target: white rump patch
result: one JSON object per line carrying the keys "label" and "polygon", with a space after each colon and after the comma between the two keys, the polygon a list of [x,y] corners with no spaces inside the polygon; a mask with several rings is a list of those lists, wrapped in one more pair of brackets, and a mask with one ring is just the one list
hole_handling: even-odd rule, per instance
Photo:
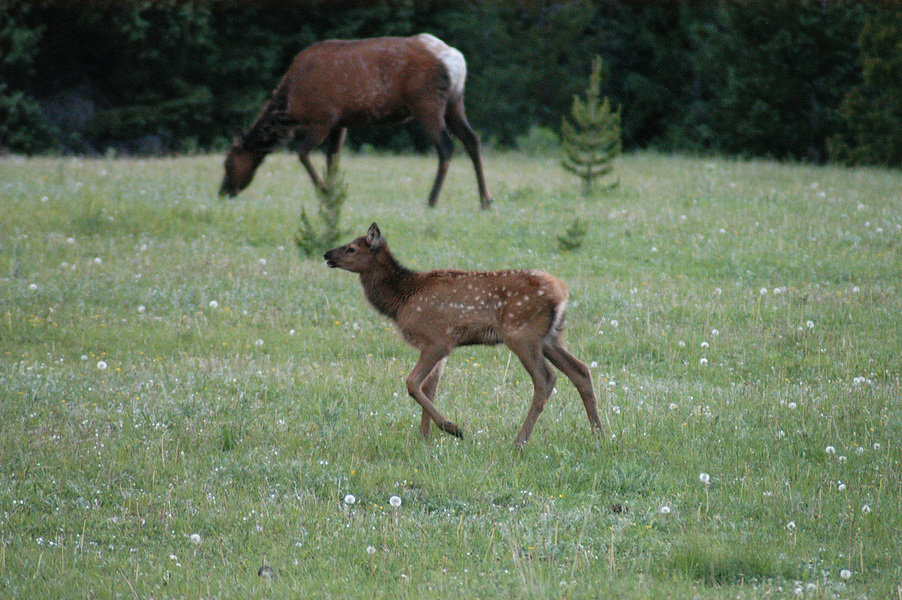
{"label": "white rump patch", "polygon": [[456,49],[449,46],[433,35],[427,33],[423,33],[416,36],[430,52],[445,64],[449,74],[451,85],[451,89],[455,95],[460,96],[463,92],[466,75],[466,65],[465,60],[461,52]]}
{"label": "white rump patch", "polygon": [[562,329],[562,321],[565,316],[567,305],[567,300],[563,300],[556,308],[555,317],[554,321],[552,324],[552,331]]}

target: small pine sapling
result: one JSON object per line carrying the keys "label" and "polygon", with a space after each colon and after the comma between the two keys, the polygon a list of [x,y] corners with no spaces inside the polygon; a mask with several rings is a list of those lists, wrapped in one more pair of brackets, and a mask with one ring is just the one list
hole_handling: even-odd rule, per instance
{"label": "small pine sapling", "polygon": [[557,235],[559,247],[561,251],[572,251],[581,247],[584,238],[588,230],[588,224],[578,217],[573,222],[566,230],[564,235]]}
{"label": "small pine sapling", "polygon": [[336,156],[332,165],[326,172],[325,182],[326,186],[324,190],[317,191],[319,197],[318,216],[323,225],[321,233],[313,224],[303,207],[301,211],[299,229],[295,236],[295,242],[300,251],[307,257],[318,255],[335,245],[347,232],[341,230],[340,225],[341,209],[346,198],[347,188],[339,169],[339,161]]}
{"label": "small pine sapling", "polygon": [[[600,88],[603,80],[602,59],[597,55],[593,60],[585,101],[575,95],[571,111],[572,123],[565,118],[562,121],[562,134],[561,143],[564,154],[561,166],[583,179],[583,195],[592,194],[594,180],[609,174],[614,170],[614,158],[620,155],[622,146],[620,107],[615,112],[607,98],[600,99]],[[619,185],[619,179],[607,185],[602,189],[609,189]]]}

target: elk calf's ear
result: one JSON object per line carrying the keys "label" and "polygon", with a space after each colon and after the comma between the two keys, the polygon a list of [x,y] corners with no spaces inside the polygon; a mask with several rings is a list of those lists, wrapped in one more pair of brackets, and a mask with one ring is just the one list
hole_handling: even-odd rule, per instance
{"label": "elk calf's ear", "polygon": [[366,239],[367,243],[372,250],[376,250],[380,247],[384,240],[383,239],[380,231],[376,223],[374,221],[368,230]]}

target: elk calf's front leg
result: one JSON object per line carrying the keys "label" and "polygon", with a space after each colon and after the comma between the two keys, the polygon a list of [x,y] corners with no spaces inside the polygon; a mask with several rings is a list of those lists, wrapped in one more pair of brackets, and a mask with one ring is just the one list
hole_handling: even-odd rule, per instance
{"label": "elk calf's front leg", "polygon": [[421,419],[421,436],[428,437],[428,424],[426,417],[432,420],[441,430],[460,438],[463,437],[461,429],[454,423],[448,420],[435,406],[432,402],[444,362],[451,350],[439,349],[431,349],[423,351],[416,365],[409,375],[406,382],[408,393],[422,408],[424,415]]}

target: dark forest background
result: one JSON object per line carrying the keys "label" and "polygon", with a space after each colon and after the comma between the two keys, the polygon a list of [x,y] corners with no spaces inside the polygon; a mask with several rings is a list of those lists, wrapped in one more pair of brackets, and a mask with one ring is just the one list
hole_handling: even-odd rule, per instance
{"label": "dark forest background", "polygon": [[[469,120],[485,142],[499,148],[518,147],[535,135],[558,131],[574,95],[584,93],[593,55],[601,55],[609,74],[602,92],[622,108],[623,147],[808,161],[899,166],[902,162],[902,4],[897,2],[813,1],[626,2],[614,1],[478,2],[474,0],[372,2],[362,3],[190,2],[174,0],[131,2],[69,2],[49,1],[0,3],[0,150],[17,153],[164,154],[221,150],[250,123],[296,53],[317,40],[431,32],[463,52],[468,62],[466,103]],[[418,129],[352,130],[349,143],[393,150],[427,147]]]}

